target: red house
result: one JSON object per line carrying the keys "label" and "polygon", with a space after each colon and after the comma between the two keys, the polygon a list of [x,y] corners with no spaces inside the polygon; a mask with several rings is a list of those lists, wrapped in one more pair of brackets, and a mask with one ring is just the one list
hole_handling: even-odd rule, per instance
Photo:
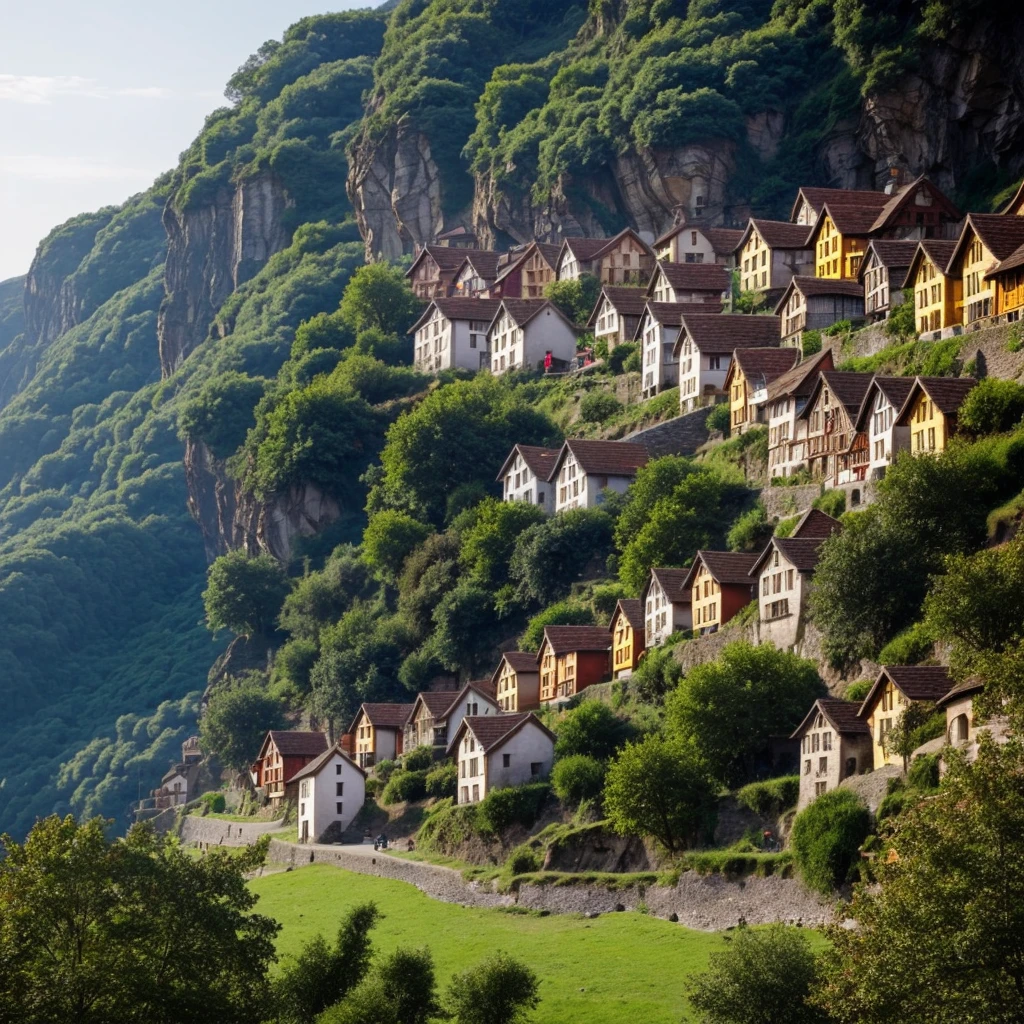
{"label": "red house", "polygon": [[562,703],[590,686],[609,678],[612,637],[607,628],[595,626],[554,625],[545,627],[544,636],[537,658],[540,676],[540,703]]}
{"label": "red house", "polygon": [[327,739],[323,733],[299,731],[270,731],[266,735],[257,758],[252,767],[253,780],[256,787],[263,790],[273,807],[279,806],[284,802],[287,784],[295,774],[327,749]]}

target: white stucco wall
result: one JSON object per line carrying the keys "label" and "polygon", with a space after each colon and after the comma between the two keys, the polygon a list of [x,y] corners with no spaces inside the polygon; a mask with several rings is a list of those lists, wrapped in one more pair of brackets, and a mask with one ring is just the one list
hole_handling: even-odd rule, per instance
{"label": "white stucco wall", "polygon": [[550,773],[553,762],[554,748],[551,738],[534,722],[527,722],[517,733],[485,755],[469,729],[460,741],[458,755],[459,772],[458,787],[458,803],[471,803],[483,799],[491,789],[518,785],[546,777]]}
{"label": "white stucco wall", "polygon": [[[554,510],[554,485],[538,478],[529,467],[521,455],[517,454],[516,458],[503,480],[503,500],[511,502],[520,501],[539,506],[550,515]],[[520,481],[516,483],[517,476]]]}
{"label": "white stucco wall", "polygon": [[[768,640],[781,649],[790,649],[797,643],[807,580],[780,552],[776,551],[769,557],[757,581],[757,589],[762,640]],[[788,610],[783,611],[780,605],[785,602]],[[778,554],[778,565],[773,564]]]}
{"label": "white stucco wall", "polygon": [[447,720],[447,733],[448,737],[454,737],[467,713],[481,716],[499,714],[500,710],[495,702],[474,691],[470,692],[461,698],[458,704],[452,711]]}
{"label": "white stucco wall", "polygon": [[[331,825],[338,823],[341,830],[346,829],[362,807],[365,799],[365,781],[363,775],[350,761],[339,754],[334,754],[315,776],[309,776],[299,781],[298,814],[298,836],[301,842],[305,836],[312,842],[317,841]],[[338,814],[338,803],[343,810]],[[339,785],[343,792],[337,793]]]}

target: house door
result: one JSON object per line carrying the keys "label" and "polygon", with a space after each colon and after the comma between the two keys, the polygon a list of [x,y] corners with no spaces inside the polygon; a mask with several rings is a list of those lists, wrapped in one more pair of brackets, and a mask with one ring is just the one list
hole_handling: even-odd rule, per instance
{"label": "house door", "polygon": [[301,842],[308,842],[309,832],[309,823],[307,819],[302,822],[302,831]]}

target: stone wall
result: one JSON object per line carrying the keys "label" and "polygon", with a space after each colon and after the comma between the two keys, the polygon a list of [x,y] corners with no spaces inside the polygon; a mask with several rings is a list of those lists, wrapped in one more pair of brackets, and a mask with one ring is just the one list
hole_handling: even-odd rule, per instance
{"label": "stone wall", "polygon": [[241,846],[253,842],[265,833],[281,829],[285,819],[270,822],[264,821],[245,823],[230,821],[219,818],[188,815],[183,818],[180,834],[181,841],[185,844],[220,846]]}
{"label": "stone wall", "polygon": [[815,499],[821,495],[822,489],[819,483],[796,486],[767,486],[760,491],[760,498],[770,519],[774,518],[785,519],[807,511]]}
{"label": "stone wall", "polygon": [[654,457],[675,454],[692,455],[707,441],[709,435],[705,422],[712,409],[702,408],[691,412],[637,431],[626,436],[624,440],[643,444]]}

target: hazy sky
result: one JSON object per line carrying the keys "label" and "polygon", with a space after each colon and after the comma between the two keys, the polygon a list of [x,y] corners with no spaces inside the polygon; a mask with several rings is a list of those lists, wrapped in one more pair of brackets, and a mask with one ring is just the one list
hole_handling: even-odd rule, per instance
{"label": "hazy sky", "polygon": [[226,103],[222,92],[227,78],[267,38],[279,38],[289,25],[304,15],[376,5],[377,0],[182,0],[172,3],[136,0],[3,0],[0,33],[0,280],[26,273],[38,242],[53,227],[80,212],[119,202],[148,186],[159,173],[172,167],[197,133],[207,112]]}

